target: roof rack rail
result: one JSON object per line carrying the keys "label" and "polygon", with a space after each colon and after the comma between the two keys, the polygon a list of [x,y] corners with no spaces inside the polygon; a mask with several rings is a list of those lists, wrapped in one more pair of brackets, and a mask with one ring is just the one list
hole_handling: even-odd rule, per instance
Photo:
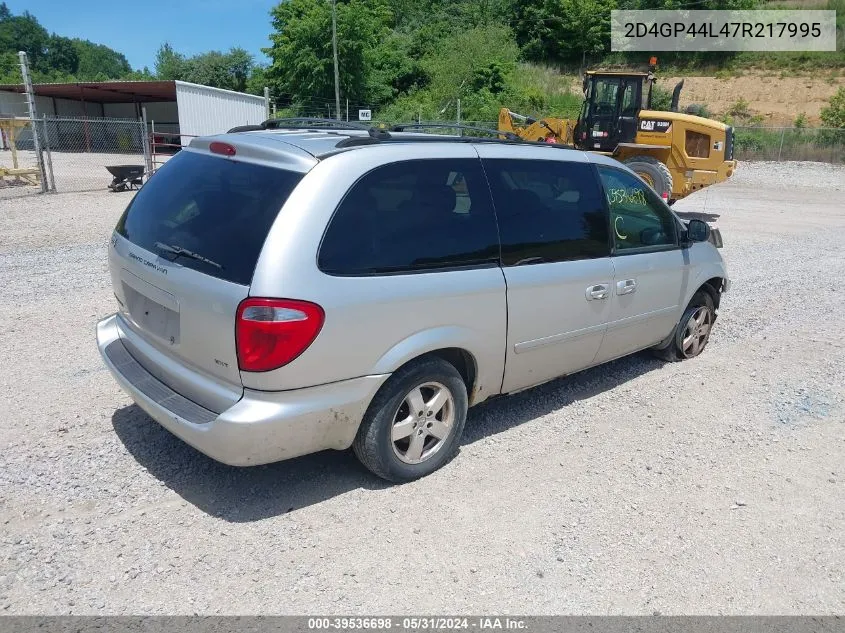
{"label": "roof rack rail", "polygon": [[348,137],[338,142],[335,147],[339,149],[344,148],[372,145],[395,142],[396,143],[473,143],[493,142],[502,143],[514,143],[514,141],[486,137],[470,136],[450,136],[434,134],[425,136],[421,135],[409,137],[387,136],[376,137],[372,136],[363,137],[359,136]]}
{"label": "roof rack rail", "polygon": [[393,125],[390,129],[391,131],[400,132],[410,129],[451,129],[466,130],[491,134],[497,137],[503,137],[508,140],[515,141],[523,141],[519,136],[511,132],[506,132],[489,128],[457,124],[441,123],[405,123]]}
{"label": "roof rack rail", "polygon": [[547,148],[576,149],[573,145],[557,143],[552,144],[545,142],[526,140],[514,134],[485,128],[475,128],[471,126],[460,126],[444,124],[399,124],[389,129],[394,132],[400,132],[407,128],[441,127],[445,128],[456,127],[472,130],[476,130],[496,134],[495,138],[475,136],[462,136],[431,134],[423,134],[408,136],[398,136],[392,135],[387,130],[376,128],[370,128],[367,136],[350,136],[339,141],[335,146],[339,150],[347,148],[374,145],[386,142],[406,143],[411,142],[492,143],[541,146]]}
{"label": "roof rack rail", "polygon": [[257,125],[249,125],[237,126],[231,129],[226,133],[234,133],[265,130],[272,129],[344,129],[348,130],[353,129],[367,130],[371,128],[355,122],[340,121],[335,119],[308,117],[293,117],[289,118],[283,118],[269,119]]}
{"label": "roof rack rail", "polygon": [[368,128],[368,136],[351,136],[340,141],[336,145],[337,148],[341,148],[368,145],[377,144],[383,141],[396,140],[387,130],[373,127]]}
{"label": "roof rack rail", "polygon": [[339,129],[355,129],[368,130],[370,127],[354,122],[343,121],[335,119],[310,117],[292,117],[290,118],[283,118],[269,119],[260,124],[266,129],[282,129],[289,128],[296,129],[320,127]]}
{"label": "roof rack rail", "polygon": [[232,128],[227,131],[227,133],[237,133],[251,131],[257,131],[266,129],[263,125],[259,124],[260,125],[249,125],[237,126]]}

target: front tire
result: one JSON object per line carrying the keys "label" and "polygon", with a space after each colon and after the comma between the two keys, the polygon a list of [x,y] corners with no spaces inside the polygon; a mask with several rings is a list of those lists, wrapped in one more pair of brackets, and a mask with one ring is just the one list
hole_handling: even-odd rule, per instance
{"label": "front tire", "polygon": [[693,297],[675,329],[668,344],[664,347],[653,350],[656,356],[668,362],[675,362],[695,357],[703,352],[708,342],[716,316],[713,299],[706,291],[699,290]]}
{"label": "front tire", "polygon": [[624,164],[646,182],[659,196],[663,196],[664,192],[670,199],[672,194],[673,182],[672,176],[670,171],[666,165],[653,157],[644,155],[638,155],[625,160]]}
{"label": "front tire", "polygon": [[394,482],[406,482],[423,477],[442,467],[457,451],[466,421],[468,402],[466,384],[453,365],[437,357],[426,357],[413,362],[397,371],[380,389],[369,406],[353,443],[353,451],[366,468],[381,478]]}

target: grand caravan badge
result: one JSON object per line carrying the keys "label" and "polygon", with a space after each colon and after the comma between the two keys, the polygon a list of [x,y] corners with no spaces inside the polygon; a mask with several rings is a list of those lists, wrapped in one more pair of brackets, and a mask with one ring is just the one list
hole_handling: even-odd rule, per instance
{"label": "grand caravan badge", "polygon": [[653,132],[664,133],[669,131],[671,127],[672,121],[666,120],[652,120],[642,119],[639,123],[639,130],[645,132]]}

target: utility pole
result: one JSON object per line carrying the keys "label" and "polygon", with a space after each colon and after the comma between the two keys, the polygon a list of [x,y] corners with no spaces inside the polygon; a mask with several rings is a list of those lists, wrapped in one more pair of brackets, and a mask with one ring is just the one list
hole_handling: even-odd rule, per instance
{"label": "utility pole", "polygon": [[43,157],[41,152],[39,132],[37,122],[37,114],[34,95],[34,91],[29,73],[27,55],[25,51],[19,51],[19,58],[21,71],[25,89],[27,105],[32,128],[33,142],[37,162],[40,175],[40,182],[42,193],[47,193],[47,182]]}
{"label": "utility pole", "polygon": [[341,116],[340,103],[339,78],[337,40],[336,17],[336,0],[332,0],[332,38],[334,65],[335,102],[336,108],[336,119],[340,120]]}

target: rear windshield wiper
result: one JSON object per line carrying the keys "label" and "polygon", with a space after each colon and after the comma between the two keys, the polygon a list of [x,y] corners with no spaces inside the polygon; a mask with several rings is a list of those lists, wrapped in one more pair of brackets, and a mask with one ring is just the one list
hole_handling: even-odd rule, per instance
{"label": "rear windshield wiper", "polygon": [[155,247],[161,250],[175,255],[188,257],[207,264],[222,270],[222,265],[199,254],[186,249],[177,245],[170,245],[160,242],[156,242]]}

